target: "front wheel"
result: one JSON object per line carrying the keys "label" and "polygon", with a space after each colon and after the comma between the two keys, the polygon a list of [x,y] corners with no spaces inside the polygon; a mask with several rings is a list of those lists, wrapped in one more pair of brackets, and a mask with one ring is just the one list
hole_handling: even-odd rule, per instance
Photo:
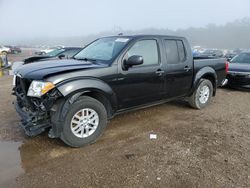
{"label": "front wheel", "polygon": [[201,109],[206,107],[211,101],[213,93],[213,86],[210,80],[204,79],[202,79],[199,84],[197,88],[189,98],[188,101],[191,107],[198,109]]}
{"label": "front wheel", "polygon": [[95,99],[87,96],[84,96],[79,98],[76,102],[73,103],[66,116],[63,126],[63,130],[60,137],[66,144],[72,147],[79,147],[90,144],[96,141],[96,140],[101,134],[104,130],[107,124],[107,112],[105,108],[102,103]]}

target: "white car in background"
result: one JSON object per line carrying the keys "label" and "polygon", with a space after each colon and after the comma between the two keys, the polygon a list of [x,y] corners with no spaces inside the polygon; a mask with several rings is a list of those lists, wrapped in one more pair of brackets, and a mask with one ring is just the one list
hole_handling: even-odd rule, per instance
{"label": "white car in background", "polygon": [[3,46],[0,46],[0,53],[3,54],[7,55],[7,54],[11,52],[11,49],[7,47]]}
{"label": "white car in background", "polygon": [[55,47],[43,49],[34,53],[37,55],[44,55],[48,53],[58,49],[63,48],[63,46],[57,46]]}

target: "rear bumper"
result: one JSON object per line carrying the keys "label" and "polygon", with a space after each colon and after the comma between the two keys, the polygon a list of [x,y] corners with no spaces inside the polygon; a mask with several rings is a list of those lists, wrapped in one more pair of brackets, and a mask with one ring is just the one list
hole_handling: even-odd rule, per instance
{"label": "rear bumper", "polygon": [[40,134],[46,130],[47,128],[51,127],[51,125],[49,121],[45,119],[43,115],[38,113],[27,111],[25,111],[21,108],[19,106],[17,102],[14,102],[14,105],[17,112],[21,118],[21,122],[20,125],[24,130],[27,136],[35,136]]}
{"label": "rear bumper", "polygon": [[235,74],[228,74],[227,76],[228,82],[228,86],[238,88],[236,87],[250,89],[250,77],[249,75]]}

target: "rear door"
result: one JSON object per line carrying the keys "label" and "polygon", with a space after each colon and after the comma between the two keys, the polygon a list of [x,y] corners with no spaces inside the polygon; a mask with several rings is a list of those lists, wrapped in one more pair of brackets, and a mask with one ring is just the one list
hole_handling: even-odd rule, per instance
{"label": "rear door", "polygon": [[192,52],[188,53],[183,40],[177,39],[164,39],[163,41],[163,45],[165,49],[165,54],[166,60],[164,64],[166,68],[166,73],[165,77],[166,81],[166,94],[168,98],[180,96],[187,94],[192,86],[193,72],[193,61],[191,57],[189,57],[191,53]]}

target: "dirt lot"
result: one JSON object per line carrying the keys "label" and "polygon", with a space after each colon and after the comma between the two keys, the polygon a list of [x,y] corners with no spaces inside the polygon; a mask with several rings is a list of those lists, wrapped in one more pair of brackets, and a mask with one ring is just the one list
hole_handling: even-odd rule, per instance
{"label": "dirt lot", "polygon": [[[19,119],[12,105],[14,98],[11,94],[11,76],[1,76],[0,82],[0,187],[57,187],[250,187],[250,93],[223,89],[219,89],[217,95],[209,107],[201,111],[190,109],[185,102],[174,102],[120,115],[111,120],[104,134],[95,144],[79,149],[73,149],[66,146],[58,139],[49,139],[46,134],[33,138],[28,138],[18,126]],[[157,140],[149,140],[150,133],[157,134]]]}

